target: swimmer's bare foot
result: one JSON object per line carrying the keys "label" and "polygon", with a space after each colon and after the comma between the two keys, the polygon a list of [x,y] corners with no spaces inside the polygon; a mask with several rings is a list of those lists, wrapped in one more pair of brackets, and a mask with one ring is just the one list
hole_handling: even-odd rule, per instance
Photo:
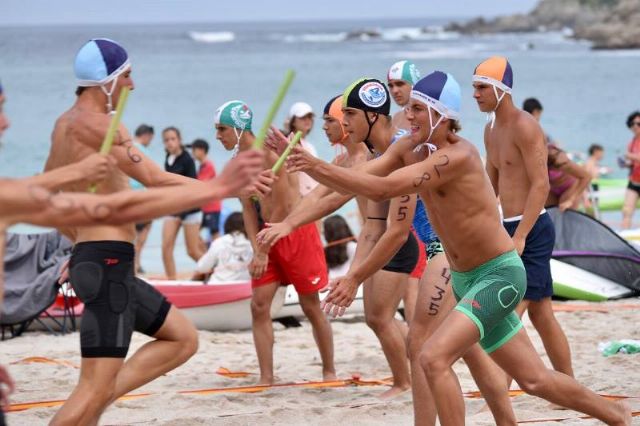
{"label": "swimmer's bare foot", "polygon": [[265,377],[261,376],[259,380],[256,384],[258,386],[270,386],[274,384],[274,378],[272,377]]}
{"label": "swimmer's bare foot", "polygon": [[632,424],[632,411],[630,407],[626,402],[622,401],[617,401],[616,403],[617,409],[622,420],[620,422],[612,423],[612,425],[629,426]]}
{"label": "swimmer's bare foot", "polygon": [[323,381],[326,382],[337,381],[338,379],[337,375],[336,375],[335,371],[323,371]]}
{"label": "swimmer's bare foot", "polygon": [[389,389],[378,396],[378,398],[384,400],[388,400],[393,399],[409,391],[411,388],[410,384],[406,385],[400,386],[395,385],[393,386]]}

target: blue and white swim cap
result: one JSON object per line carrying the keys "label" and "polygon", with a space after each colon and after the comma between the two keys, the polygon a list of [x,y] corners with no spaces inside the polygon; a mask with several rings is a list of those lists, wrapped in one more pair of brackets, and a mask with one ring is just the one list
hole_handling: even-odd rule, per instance
{"label": "blue and white swim cap", "polygon": [[459,84],[451,74],[439,71],[435,71],[420,80],[414,85],[411,94],[411,98],[425,104],[447,118],[454,120],[460,120],[461,94],[461,89]]}
{"label": "blue and white swim cap", "polygon": [[80,49],[76,55],[74,66],[75,75],[77,79],[77,86],[84,87],[101,86],[114,80],[131,66],[128,55],[125,49],[116,42],[112,40],[104,38],[96,38],[89,41]]}
{"label": "blue and white swim cap", "polygon": [[446,118],[457,121],[460,117],[461,95],[461,90],[459,85],[451,74],[439,71],[435,71],[418,81],[413,87],[411,94],[411,98],[425,104],[430,111],[432,109],[438,112],[440,116],[434,125],[431,113],[429,113],[429,119],[430,131],[427,139],[416,146],[415,151],[419,151],[425,146],[432,152],[436,150],[436,146],[430,143],[433,134],[435,130],[445,117]]}

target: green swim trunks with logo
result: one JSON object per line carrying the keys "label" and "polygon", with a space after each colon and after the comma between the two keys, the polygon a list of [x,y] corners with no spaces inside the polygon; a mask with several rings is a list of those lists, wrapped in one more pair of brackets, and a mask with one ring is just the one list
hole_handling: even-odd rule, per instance
{"label": "green swim trunks with logo", "polygon": [[455,309],[469,317],[476,325],[480,332],[480,344],[487,353],[491,353],[505,344],[520,330],[522,324],[514,309],[522,299],[526,290],[526,273],[522,262],[516,251],[510,251],[492,259],[470,271],[464,272],[451,271],[454,294],[458,303]]}

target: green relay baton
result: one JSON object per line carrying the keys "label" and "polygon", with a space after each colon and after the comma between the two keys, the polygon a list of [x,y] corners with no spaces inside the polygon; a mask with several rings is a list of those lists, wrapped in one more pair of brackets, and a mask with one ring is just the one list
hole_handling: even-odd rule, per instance
{"label": "green relay baton", "polygon": [[[116,132],[120,123],[130,90],[128,87],[123,87],[121,91],[116,110],[116,112],[112,117],[109,127],[102,144],[99,152],[103,155],[108,155],[111,149]],[[89,192],[94,193],[96,192],[97,186],[94,184],[89,187]]]}

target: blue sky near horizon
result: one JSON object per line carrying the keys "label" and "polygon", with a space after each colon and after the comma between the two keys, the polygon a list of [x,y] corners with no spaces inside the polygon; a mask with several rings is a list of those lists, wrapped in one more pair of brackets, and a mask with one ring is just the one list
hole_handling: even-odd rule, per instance
{"label": "blue sky near horizon", "polygon": [[[2,0],[0,15],[0,26],[30,25],[140,23],[170,23],[299,20],[361,19],[422,17],[437,18],[467,18],[477,16],[490,17],[500,15],[526,12],[532,9],[539,0],[518,0],[514,1],[494,0],[474,1],[450,0],[437,3],[433,0],[419,2],[411,9],[398,7],[398,3],[379,0],[358,1],[328,0],[317,2],[282,0],[245,0],[241,2],[206,0],[112,0],[101,3],[83,0]],[[436,10],[430,10],[430,4],[437,5]]]}

